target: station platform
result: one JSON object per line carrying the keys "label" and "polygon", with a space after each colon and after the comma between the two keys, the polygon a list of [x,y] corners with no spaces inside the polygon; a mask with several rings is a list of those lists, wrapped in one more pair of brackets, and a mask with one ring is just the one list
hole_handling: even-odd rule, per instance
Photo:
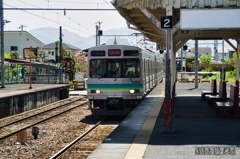
{"label": "station platform", "polygon": [[4,88],[0,88],[0,118],[1,118],[17,114],[43,106],[57,101],[63,99],[68,98],[69,94],[69,90],[70,84],[32,84],[32,89],[29,89],[30,85],[31,84],[7,84]]}
{"label": "station platform", "polygon": [[18,95],[22,94],[27,93],[35,92],[43,90],[47,90],[55,88],[70,87],[70,85],[68,84],[32,84],[32,89],[29,89],[30,85],[31,84],[9,84],[5,85],[5,88],[0,88],[0,98],[5,97],[11,96]]}
{"label": "station platform", "polygon": [[174,131],[171,133],[165,133],[162,131],[163,127],[163,117],[164,83],[160,83],[140,104],[137,108],[133,110],[111,134],[89,155],[88,159],[104,159],[108,158],[115,159],[178,159],[190,159],[194,158],[201,159],[211,158],[215,159],[224,158],[240,158],[240,119],[224,118],[219,118],[216,113],[215,108],[209,107],[207,101],[201,101],[201,90],[210,90],[210,83],[199,83],[197,90],[194,83],[176,83],[176,93],[174,110],[173,127]]}

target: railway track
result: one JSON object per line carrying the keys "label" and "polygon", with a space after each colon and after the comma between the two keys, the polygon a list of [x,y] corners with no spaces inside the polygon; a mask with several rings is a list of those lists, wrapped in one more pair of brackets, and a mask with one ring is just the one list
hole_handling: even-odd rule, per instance
{"label": "railway track", "polygon": [[80,135],[76,137],[72,140],[68,142],[70,143],[50,157],[51,159],[60,158],[58,159],[67,158],[82,158],[80,159],[86,158],[99,146],[106,137],[110,135],[110,134],[118,125],[124,118],[118,119],[109,117],[107,118],[101,119],[100,118],[98,122],[95,122],[98,124],[93,125],[86,130],[86,131],[81,133]]}
{"label": "railway track", "polygon": [[[65,147],[81,134],[82,134],[101,119],[100,117],[92,115],[89,109],[87,104],[80,107],[74,108],[70,111],[64,113],[64,115],[59,115],[49,120],[43,121],[40,123],[33,122],[33,119],[40,121],[40,116],[34,116],[29,119],[21,121],[15,124],[8,126],[4,127],[4,125],[0,131],[0,135],[2,135],[3,131],[7,129],[10,131],[4,131],[9,136],[0,140],[0,158],[16,158],[16,156],[19,158],[49,158]],[[91,132],[84,137],[81,141],[77,142],[69,149],[58,158],[69,158],[69,156],[75,158],[86,158],[118,125],[119,121],[110,120],[111,122],[106,121],[98,126]],[[15,128],[21,128],[27,133],[27,141],[22,144],[17,141],[17,135],[9,135],[11,129],[11,132],[20,130]],[[25,127],[24,123],[27,123],[28,120],[31,120],[31,125],[35,124],[39,129],[39,133],[36,141],[32,135],[32,129]],[[74,105],[80,104],[80,100],[72,103]],[[26,117],[26,115],[21,115],[21,118]],[[52,111],[56,113],[56,109]],[[36,111],[32,111],[32,115]],[[20,119],[17,116],[13,118],[16,118]],[[1,119],[0,122],[4,122]],[[11,120],[9,123],[14,121]],[[6,123],[2,125],[9,124]]]}
{"label": "railway track", "polygon": [[19,132],[30,128],[36,125],[46,121],[64,113],[68,111],[70,111],[74,109],[87,103],[87,101],[83,101],[79,104],[72,104],[79,101],[84,99],[86,98],[78,98],[73,100],[65,103],[40,112],[24,117],[20,119],[15,120],[0,126],[0,140],[6,139],[7,138]]}
{"label": "railway track", "polygon": [[93,126],[86,131],[75,139],[69,144],[55,154],[51,157],[49,158],[51,159],[55,159],[62,155],[64,152],[68,150],[80,140],[91,132],[101,124],[106,118],[104,118],[98,122]]}

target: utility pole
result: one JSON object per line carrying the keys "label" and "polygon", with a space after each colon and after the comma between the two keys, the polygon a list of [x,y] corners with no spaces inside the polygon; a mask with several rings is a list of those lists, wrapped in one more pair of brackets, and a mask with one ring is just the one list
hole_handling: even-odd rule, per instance
{"label": "utility pole", "polygon": [[198,88],[198,40],[195,40],[195,88]]}
{"label": "utility pole", "polygon": [[60,31],[59,35],[60,33],[59,42],[60,40],[59,45],[59,51],[60,49],[59,54],[59,58],[57,59],[59,59],[58,63],[62,63],[61,52],[62,54],[62,28],[60,25]]}
{"label": "utility pole", "polygon": [[96,25],[96,47],[98,44],[98,25]]}
{"label": "utility pole", "polygon": [[60,63],[60,66],[61,69],[59,69],[59,76],[60,80],[59,78],[59,83],[62,83],[62,71],[60,71],[64,68],[62,68],[61,67],[63,67],[62,64],[62,55],[61,57],[62,49],[62,28],[60,25],[60,34],[59,41],[60,39],[59,48],[60,46],[59,51],[60,49],[59,54],[59,58],[57,59],[59,59],[58,63]]}
{"label": "utility pole", "polygon": [[1,88],[5,88],[5,77],[4,62],[4,29],[3,25],[4,27],[3,14],[3,1],[1,0],[0,1],[1,4],[0,9],[1,18],[0,22],[1,28],[0,26],[1,30],[1,76],[2,84]]}
{"label": "utility pole", "polygon": [[100,45],[100,36],[102,36],[102,30],[100,30],[100,24],[102,24],[102,22],[99,22],[95,23],[99,25],[96,25],[96,46],[99,45]]}
{"label": "utility pole", "polygon": [[218,61],[218,41],[216,40],[214,40],[214,50],[215,60]]}
{"label": "utility pole", "polygon": [[221,81],[224,81],[225,80],[225,76],[224,63],[224,38],[222,41],[222,69],[221,76],[222,74],[221,79]]}
{"label": "utility pole", "polygon": [[24,25],[20,25],[18,28],[22,30],[20,31],[23,31],[23,27],[28,27]]}

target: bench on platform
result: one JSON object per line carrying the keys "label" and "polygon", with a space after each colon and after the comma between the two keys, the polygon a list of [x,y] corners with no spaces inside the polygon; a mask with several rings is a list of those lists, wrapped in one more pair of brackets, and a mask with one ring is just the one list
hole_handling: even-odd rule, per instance
{"label": "bench on platform", "polygon": [[[238,118],[239,107],[238,98],[238,87],[235,85],[231,85],[230,90],[230,98],[228,102],[218,102],[214,103],[216,104],[216,111],[220,118],[221,117],[231,117]],[[229,113],[231,114],[227,114],[223,115],[223,113]]]}
{"label": "bench on platform", "polygon": [[181,83],[189,83],[189,79],[187,78],[181,78]]}
{"label": "bench on platform", "polygon": [[202,100],[205,100],[207,94],[208,95],[217,95],[218,94],[217,89],[216,79],[212,79],[211,84],[211,90],[204,90],[201,92],[201,96]]}
{"label": "bench on platform", "polygon": [[202,79],[201,78],[201,83],[207,82],[205,83],[210,83],[210,80]]}
{"label": "bench on platform", "polygon": [[[195,83],[195,77],[193,80],[193,83]],[[198,79],[198,83],[200,83],[200,79]]]}
{"label": "bench on platform", "polygon": [[226,82],[227,81],[220,81],[219,90],[219,94],[217,95],[211,95],[207,97],[208,99],[208,103],[211,107],[212,106],[215,104],[213,103],[217,101],[222,102],[226,102],[228,98],[227,97]]}

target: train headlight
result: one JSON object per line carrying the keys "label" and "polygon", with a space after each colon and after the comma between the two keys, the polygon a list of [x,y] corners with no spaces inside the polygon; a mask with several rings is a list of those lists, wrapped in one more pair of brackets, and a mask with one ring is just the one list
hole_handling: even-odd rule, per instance
{"label": "train headlight", "polygon": [[135,90],[134,89],[130,89],[129,91],[131,94],[135,93]]}
{"label": "train headlight", "polygon": [[95,93],[100,94],[102,92],[98,89],[96,90],[91,90],[91,93]]}
{"label": "train headlight", "polygon": [[138,93],[139,93],[139,89],[130,89],[129,91],[131,94]]}

